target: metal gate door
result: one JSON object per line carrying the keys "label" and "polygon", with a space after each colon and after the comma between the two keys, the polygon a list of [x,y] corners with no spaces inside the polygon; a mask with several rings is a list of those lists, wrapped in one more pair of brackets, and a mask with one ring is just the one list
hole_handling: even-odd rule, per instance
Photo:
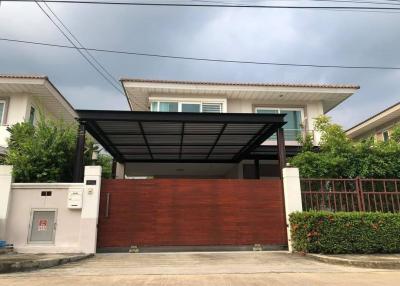
{"label": "metal gate door", "polygon": [[283,207],[281,182],[279,179],[269,180],[203,179],[154,179],[152,180],[103,180],[100,199],[98,242],[98,248],[140,246],[193,246],[250,245],[257,244],[281,246],[287,244],[285,221]]}

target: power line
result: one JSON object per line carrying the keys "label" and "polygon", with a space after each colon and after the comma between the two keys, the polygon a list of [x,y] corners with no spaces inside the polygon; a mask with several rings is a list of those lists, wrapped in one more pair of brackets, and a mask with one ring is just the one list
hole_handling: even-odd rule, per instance
{"label": "power line", "polygon": [[[80,48],[84,50],[87,54],[111,79],[115,82],[118,87],[120,83],[118,80],[91,54],[79,40],[72,32],[63,22],[56,14],[46,2],[44,2],[44,4],[52,14],[59,22],[64,28],[71,36],[80,46]],[[119,88],[117,89],[120,93],[124,94]],[[140,105],[140,107],[147,109],[147,107]],[[128,104],[130,104],[129,102],[128,100]],[[115,88],[114,84],[113,87]]]}
{"label": "power line", "polygon": [[205,3],[201,4],[175,3],[166,3],[160,2],[156,3],[152,2],[118,2],[87,0],[88,1],[79,0],[75,1],[71,0],[1,0],[7,2],[45,2],[49,3],[70,4],[80,4],[103,5],[133,6],[149,6],[172,7],[186,7],[209,8],[247,8],[270,9],[300,9],[305,10],[309,9],[340,10],[352,9],[363,10],[400,10],[400,7],[388,7],[366,6],[305,6],[283,5],[261,5],[239,4],[207,4]]}
{"label": "power line", "polygon": [[90,61],[86,55],[81,51],[84,48],[77,47],[73,41],[66,34],[60,27],[43,8],[38,2],[44,2],[42,1],[35,1],[38,6],[43,12],[57,28],[62,34],[73,46],[69,46],[69,47],[77,50],[81,55],[97,72],[110,84],[117,90],[121,93],[124,94],[119,88],[119,87],[112,82],[107,76],[103,74],[97,66]]}
{"label": "power line", "polygon": [[[145,53],[139,52],[130,51],[114,50],[95,48],[89,48],[85,48],[90,51],[118,54],[141,56],[179,60],[211,62],[241,64],[263,65],[280,66],[302,67],[321,68],[327,68],[350,69],[360,69],[383,70],[400,70],[400,67],[388,66],[376,66],[344,65],[311,64],[288,63],[278,62],[256,61],[235,60],[231,59],[221,59],[213,58],[195,57],[177,56],[162,54]],[[77,49],[82,49],[77,47],[50,43],[30,41],[21,40],[5,38],[0,38],[0,41],[4,41],[18,43],[54,47],[60,48]]]}
{"label": "power line", "polygon": [[95,63],[112,79],[118,84],[119,84],[118,80],[92,55],[77,38],[72,32],[63,22],[56,14],[46,2],[44,2],[44,4],[52,14],[59,22],[64,28],[80,46]]}
{"label": "power line", "polygon": [[[384,2],[380,1],[376,1],[354,0],[305,0],[303,1],[308,2],[331,3],[329,2],[337,3],[341,3],[362,4],[369,4],[388,5],[392,5],[396,6],[400,5],[400,4],[399,0],[384,0]],[[247,4],[250,2],[243,2],[239,1],[235,2],[229,2],[206,0],[189,0],[190,2],[211,3],[219,4],[236,5],[234,4],[240,5]],[[294,1],[298,2],[300,0],[266,0],[264,1],[274,2],[285,1],[291,2],[289,1]],[[353,6],[349,6],[350,9]],[[390,1],[391,2],[386,2],[386,1]]]}

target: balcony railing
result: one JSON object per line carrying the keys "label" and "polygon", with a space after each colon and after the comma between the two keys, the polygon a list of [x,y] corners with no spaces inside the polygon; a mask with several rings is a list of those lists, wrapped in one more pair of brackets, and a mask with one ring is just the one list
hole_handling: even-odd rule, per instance
{"label": "balcony railing", "polygon": [[[295,129],[284,129],[284,133],[285,141],[293,141],[297,142],[299,139],[299,138],[303,138],[303,139],[308,135],[310,135],[314,143],[315,144],[316,144],[315,139],[315,130]],[[274,135],[267,139],[267,141],[271,141],[276,142],[277,138],[275,133]]]}

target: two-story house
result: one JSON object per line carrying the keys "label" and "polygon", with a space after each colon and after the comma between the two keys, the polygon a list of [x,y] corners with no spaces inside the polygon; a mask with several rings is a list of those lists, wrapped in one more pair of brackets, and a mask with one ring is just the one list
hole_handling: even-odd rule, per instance
{"label": "two-story house", "polygon": [[7,147],[7,141],[9,134],[7,127],[20,122],[30,122],[34,124],[40,115],[48,118],[61,119],[67,122],[74,122],[77,115],[73,108],[46,76],[40,76],[4,75],[0,75],[0,153],[4,153]]}
{"label": "two-story house", "polygon": [[[75,157],[74,181],[82,183],[81,199],[86,206],[79,212],[67,208],[67,200],[57,204],[56,195],[62,194],[56,190],[51,198],[43,200],[41,191],[31,193],[33,203],[25,206],[25,223],[19,225],[10,220],[8,224],[16,231],[6,239],[19,248],[29,247],[51,249],[54,244],[64,248],[71,245],[69,229],[63,244],[59,228],[48,228],[45,237],[31,244],[28,230],[29,214],[38,211],[45,220],[51,212],[51,220],[59,214],[60,227],[63,218],[82,216],[75,226],[78,244],[90,245],[90,251],[94,253],[96,247],[105,251],[141,251],[148,247],[150,252],[156,249],[179,250],[280,249],[288,246],[287,215],[293,209],[289,187],[298,190],[298,169],[285,168],[286,156],[292,156],[299,151],[298,137],[308,133],[313,135],[314,144],[318,145],[319,135],[312,131],[315,118],[329,111],[354,93],[360,87],[351,85],[263,84],[168,81],[125,79],[121,81],[132,111],[88,110],[76,110],[79,124]],[[34,124],[36,109],[42,108],[46,114],[72,119],[75,113],[46,78],[25,78],[5,77],[0,85],[4,100],[6,124],[11,124],[14,102],[21,102],[20,110],[16,110],[19,120],[31,120]],[[113,156],[116,163],[116,175],[117,179],[99,179],[99,169],[89,167],[84,177],[84,156],[86,131]],[[21,218],[21,207],[14,218]]]}
{"label": "two-story house", "polygon": [[[130,79],[121,79],[131,111],[161,112],[166,121],[175,113],[240,114],[258,114],[283,115],[286,123],[283,127],[287,156],[292,156],[299,151],[298,137],[308,134],[313,136],[314,144],[318,146],[319,136],[313,129],[315,118],[329,111],[354,93],[360,87],[353,85],[308,84],[271,84],[175,81]],[[150,132],[146,138],[135,137],[137,130],[128,130],[130,135],[124,138],[122,132],[110,133],[109,142],[100,141],[114,157],[118,153],[120,158],[126,155],[117,165],[116,178],[130,177],[139,178],[232,178],[279,177],[276,135],[269,136],[255,150],[238,160],[231,160],[231,155],[243,148],[241,144],[250,142],[252,132],[244,136],[246,130],[239,130],[236,136],[221,135],[211,129],[209,133],[194,130],[190,133],[189,124],[177,124],[182,128],[169,133],[166,128],[164,136],[155,137],[155,129],[147,131],[141,126],[143,133]],[[213,143],[226,146],[213,146]],[[156,139],[158,142],[148,142]],[[206,158],[216,160],[202,160]]]}
{"label": "two-story house", "polygon": [[365,139],[372,138],[377,141],[385,141],[389,140],[392,128],[396,125],[400,123],[400,103],[397,103],[372,116],[352,127],[347,130],[346,133],[351,139],[357,140],[361,140]]}

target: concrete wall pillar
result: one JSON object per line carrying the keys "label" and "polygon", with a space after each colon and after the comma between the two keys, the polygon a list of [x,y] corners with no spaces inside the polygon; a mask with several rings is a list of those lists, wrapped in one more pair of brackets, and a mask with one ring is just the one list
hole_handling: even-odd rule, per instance
{"label": "concrete wall pillar", "polygon": [[11,185],[13,181],[12,171],[13,171],[12,166],[6,165],[0,165],[0,240],[5,240],[6,234],[6,230],[7,216],[9,212],[9,204],[11,196]]}
{"label": "concrete wall pillar", "polygon": [[290,227],[289,220],[289,214],[298,211],[302,211],[302,205],[301,190],[299,172],[298,168],[287,167],[282,170],[283,181],[284,195],[285,211],[287,227],[288,243],[289,252],[292,252],[291,237]]}
{"label": "concrete wall pillar", "polygon": [[116,162],[116,170],[115,179],[125,179],[125,164],[123,163]]}
{"label": "concrete wall pillar", "polygon": [[96,253],[97,230],[97,226],[99,210],[100,195],[101,181],[101,176],[102,170],[101,166],[86,166],[84,173],[84,184],[85,184],[83,196],[83,203],[81,215],[80,236],[80,247],[82,252],[87,253]]}

